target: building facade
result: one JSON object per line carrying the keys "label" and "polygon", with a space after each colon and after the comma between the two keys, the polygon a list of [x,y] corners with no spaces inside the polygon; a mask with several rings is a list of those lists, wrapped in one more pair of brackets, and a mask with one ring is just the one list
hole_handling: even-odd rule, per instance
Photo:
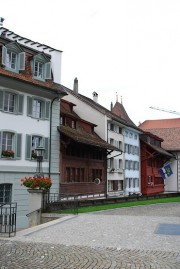
{"label": "building facade", "polygon": [[27,227],[28,223],[26,215],[28,213],[28,193],[26,188],[21,185],[21,179],[27,176],[33,176],[36,172],[37,168],[37,164],[35,156],[35,147],[40,146],[45,147],[45,152],[43,164],[43,171],[46,176],[50,176],[53,179],[52,192],[59,193],[59,162],[57,156],[59,156],[59,134],[56,127],[59,126],[59,117],[60,109],[58,100],[65,94],[59,85],[52,80],[54,76],[52,58],[50,54],[34,49],[31,41],[17,35],[2,27],[0,29],[0,60],[1,64],[0,69],[0,147],[0,203],[4,203],[17,202],[17,227]]}

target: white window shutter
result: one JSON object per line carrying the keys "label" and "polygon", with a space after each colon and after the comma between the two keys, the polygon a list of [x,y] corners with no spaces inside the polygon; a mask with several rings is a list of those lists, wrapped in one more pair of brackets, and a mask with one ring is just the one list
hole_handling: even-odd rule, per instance
{"label": "white window shutter", "polygon": [[44,71],[45,76],[44,79],[51,79],[51,64],[52,63],[48,62],[46,64],[45,62],[44,69],[45,73]]}
{"label": "white window shutter", "polygon": [[18,54],[18,69],[21,70],[25,70],[25,52],[22,52]]}
{"label": "white window shutter", "polygon": [[5,65],[6,65],[7,49],[5,46],[2,46],[2,64]]}

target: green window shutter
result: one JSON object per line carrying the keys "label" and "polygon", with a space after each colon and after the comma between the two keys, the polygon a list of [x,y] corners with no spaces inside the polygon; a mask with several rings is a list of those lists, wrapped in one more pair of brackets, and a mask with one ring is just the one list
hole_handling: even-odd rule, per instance
{"label": "green window shutter", "polygon": [[3,91],[0,91],[0,110],[3,110]]}
{"label": "green window shutter", "polygon": [[45,119],[49,119],[50,111],[50,102],[48,101],[49,102],[45,102]]}
{"label": "green window shutter", "polygon": [[41,101],[41,119],[45,119],[45,101]]}
{"label": "green window shutter", "polygon": [[3,132],[0,132],[0,157],[1,159],[1,155],[2,143],[2,139],[1,141],[2,134],[1,133]]}
{"label": "green window shutter", "polygon": [[22,52],[18,54],[18,70],[25,70],[25,52]]}
{"label": "green window shutter", "polygon": [[6,61],[7,49],[5,46],[2,46],[2,65],[6,65]]}
{"label": "green window shutter", "polygon": [[44,64],[44,79],[51,79],[51,64],[52,63],[48,62]]}
{"label": "green window shutter", "polygon": [[32,116],[32,98],[28,96],[27,99],[27,116]]}
{"label": "green window shutter", "polygon": [[19,114],[23,114],[23,104],[24,96],[22,95],[18,95],[17,98],[17,113]]}
{"label": "green window shutter", "polygon": [[46,137],[44,139],[44,149],[45,147],[44,159],[46,162],[49,158],[49,139],[50,138]]}
{"label": "green window shutter", "polygon": [[31,135],[26,135],[26,150],[25,157],[27,160],[31,160],[31,153],[32,143],[32,139]]}
{"label": "green window shutter", "polygon": [[15,134],[15,146],[16,144],[15,151],[15,158],[17,159],[21,159],[21,148],[22,134]]}

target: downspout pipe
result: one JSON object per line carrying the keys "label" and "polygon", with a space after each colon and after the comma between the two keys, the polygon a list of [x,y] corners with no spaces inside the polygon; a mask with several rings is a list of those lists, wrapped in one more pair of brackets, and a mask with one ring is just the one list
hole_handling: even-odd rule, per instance
{"label": "downspout pipe", "polygon": [[52,134],[52,108],[54,101],[58,99],[59,100],[60,100],[60,96],[57,96],[53,98],[50,105],[50,136],[49,151],[49,169],[48,173],[50,178],[51,174],[51,148],[52,136],[51,138]]}

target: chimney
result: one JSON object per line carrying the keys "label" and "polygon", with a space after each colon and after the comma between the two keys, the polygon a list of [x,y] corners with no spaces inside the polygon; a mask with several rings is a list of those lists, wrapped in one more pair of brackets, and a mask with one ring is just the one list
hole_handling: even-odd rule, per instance
{"label": "chimney", "polygon": [[78,94],[78,81],[77,76],[74,80],[74,83],[73,90],[75,94]]}
{"label": "chimney", "polygon": [[97,103],[98,103],[98,94],[95,92],[93,92],[93,101]]}
{"label": "chimney", "polygon": [[2,17],[0,17],[0,27],[3,26],[3,23],[5,19]]}
{"label": "chimney", "polygon": [[110,109],[111,112],[113,109],[113,102],[111,102]]}

